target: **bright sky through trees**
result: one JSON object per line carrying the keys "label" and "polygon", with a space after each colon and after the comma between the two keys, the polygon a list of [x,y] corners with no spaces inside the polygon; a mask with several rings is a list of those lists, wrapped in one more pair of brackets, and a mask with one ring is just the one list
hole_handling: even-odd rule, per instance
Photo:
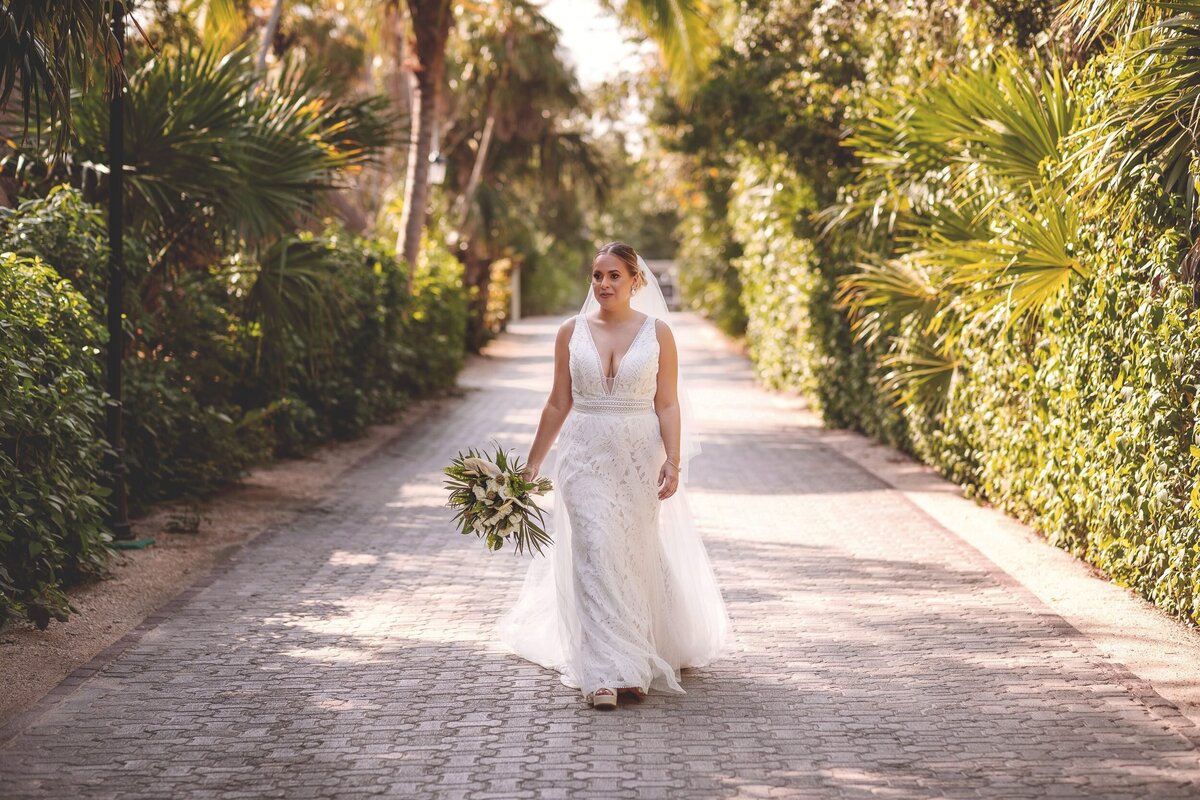
{"label": "bright sky through trees", "polygon": [[636,64],[638,46],[626,40],[615,15],[602,9],[598,0],[546,0],[543,6],[544,15],[562,31],[561,42],[570,60],[575,66],[580,83],[586,88],[618,74],[623,66],[630,67]]}
{"label": "bright sky through trees", "polygon": [[[598,0],[546,0],[542,7],[543,14],[562,31],[560,41],[566,59],[573,64],[582,88],[588,89],[605,80],[615,78],[623,71],[634,71],[644,68],[647,57],[656,58],[654,45],[647,41],[639,43],[627,39],[616,16],[602,8]],[[625,130],[627,145],[634,154],[641,153],[642,137],[640,132],[646,121],[644,114],[631,101],[624,125],[618,126]],[[609,127],[606,121],[593,120],[594,133],[600,134]]]}

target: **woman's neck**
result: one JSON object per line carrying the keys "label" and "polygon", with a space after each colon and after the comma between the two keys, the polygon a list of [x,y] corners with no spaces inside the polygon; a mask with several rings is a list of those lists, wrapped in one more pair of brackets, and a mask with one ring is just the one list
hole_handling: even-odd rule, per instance
{"label": "woman's neck", "polygon": [[636,313],[631,306],[626,306],[621,309],[606,310],[602,307],[597,309],[596,316],[598,320],[608,323],[612,322],[619,323],[629,321]]}

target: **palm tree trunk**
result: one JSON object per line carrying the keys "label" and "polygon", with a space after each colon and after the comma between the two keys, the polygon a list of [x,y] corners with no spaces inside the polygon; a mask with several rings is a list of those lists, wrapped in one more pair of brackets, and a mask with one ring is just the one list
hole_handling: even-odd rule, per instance
{"label": "palm tree trunk", "polygon": [[395,54],[392,60],[392,66],[387,75],[389,96],[396,99],[405,115],[411,114],[414,99],[413,78],[412,71],[405,65],[407,21],[404,10],[399,0],[393,0],[387,4],[385,27],[395,45]]}
{"label": "palm tree trunk", "polygon": [[490,284],[492,258],[479,241],[479,237],[473,237],[469,240],[467,249],[458,254],[464,266],[463,283],[469,294],[474,289],[474,296],[468,303],[466,340],[468,351],[478,352],[484,345],[489,337],[485,325],[485,320]]}
{"label": "palm tree trunk", "polygon": [[456,228],[461,231],[464,227],[470,212],[472,198],[480,181],[485,161],[490,147],[495,120],[494,98],[481,135],[479,146],[466,187],[456,201],[457,211]]}
{"label": "palm tree trunk", "polygon": [[496,115],[497,95],[498,88],[506,82],[512,60],[516,34],[510,23],[505,36],[506,55],[497,80],[493,82],[489,90],[487,104],[487,114],[479,145],[466,188],[456,201],[457,221],[457,229],[462,230],[470,213],[471,201],[480,181],[484,165],[489,152]]}
{"label": "palm tree trunk", "polygon": [[416,91],[413,101],[412,115],[415,122],[411,129],[406,180],[405,198],[396,248],[406,262],[410,278],[418,257],[428,200],[428,181],[429,157],[444,69],[446,41],[453,16],[450,0],[408,0],[413,29],[418,66]]}
{"label": "palm tree trunk", "polygon": [[257,60],[257,68],[260,73],[265,70],[267,57],[278,30],[284,3],[284,0],[275,0],[272,10],[262,36],[260,48]]}
{"label": "palm tree trunk", "polygon": [[431,149],[436,104],[435,99],[436,89],[430,85],[424,72],[417,75],[417,91],[414,96],[412,113],[416,124],[412,126],[407,163],[405,199],[400,222],[400,229],[396,249],[403,257],[411,274],[418,257],[420,241],[428,199],[429,179],[429,156]]}

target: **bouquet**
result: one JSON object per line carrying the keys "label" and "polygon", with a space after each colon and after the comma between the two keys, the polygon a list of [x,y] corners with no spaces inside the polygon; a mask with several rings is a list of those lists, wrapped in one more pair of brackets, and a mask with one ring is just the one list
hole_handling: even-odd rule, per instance
{"label": "bouquet", "polygon": [[450,493],[447,505],[459,509],[454,518],[459,524],[463,535],[472,532],[485,539],[488,549],[494,551],[501,549],[506,539],[512,538],[518,554],[530,546],[542,555],[542,547],[552,541],[544,528],[543,512],[533,501],[533,495],[541,495],[553,488],[549,477],[527,482],[522,475],[525,466],[497,446],[492,456],[468,448],[466,455],[460,452],[443,471],[449,478],[445,484]]}

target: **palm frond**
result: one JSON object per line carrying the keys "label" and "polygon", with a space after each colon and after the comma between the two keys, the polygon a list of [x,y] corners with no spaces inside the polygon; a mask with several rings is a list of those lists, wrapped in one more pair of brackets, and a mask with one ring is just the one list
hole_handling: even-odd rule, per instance
{"label": "palm frond", "polygon": [[838,307],[849,311],[852,330],[858,340],[871,347],[882,338],[897,331],[904,320],[912,320],[923,333],[932,333],[938,328],[948,300],[942,289],[942,281],[919,251],[880,262],[860,261],[856,272],[839,278],[835,300]]}
{"label": "palm frond", "polygon": [[[254,67],[252,42],[230,52],[190,49],[153,57],[131,74],[125,124],[128,158],[125,182],[131,195],[128,207],[135,223],[156,247],[182,231],[206,231],[212,239],[242,237],[251,243],[271,241],[296,226],[299,217],[314,211],[322,193],[346,182],[348,176],[376,158],[394,138],[398,120],[382,97],[340,98],[315,69],[288,62],[270,80],[262,81]],[[76,146],[72,155],[77,167],[107,175],[108,108],[94,93],[78,97],[76,108]],[[20,152],[29,160],[46,159],[43,141],[43,149]]]}
{"label": "palm frond", "polygon": [[880,365],[888,370],[884,377],[882,388],[893,397],[893,405],[899,408],[919,404],[935,414],[942,411],[948,401],[960,360],[949,354],[949,340],[931,342],[922,337],[908,338],[909,345],[905,350],[889,353],[881,358]]}
{"label": "palm frond", "polygon": [[1056,299],[1073,279],[1090,277],[1091,271],[1079,252],[1077,237],[1082,226],[1076,201],[1061,190],[1047,189],[1033,191],[1029,206],[1021,204],[998,209],[1005,233],[996,239],[960,245],[946,249],[943,254],[955,271],[949,282],[964,289],[964,299],[975,315],[991,313],[1000,305],[1007,309],[1008,318],[1003,331],[1028,316],[1038,318],[1045,307]]}
{"label": "palm frond", "polygon": [[237,0],[204,0],[202,4],[202,14],[200,18],[199,34],[202,42],[207,49],[225,52],[235,49],[244,41],[249,27],[248,20],[253,18]]}
{"label": "palm frond", "polygon": [[0,108],[5,108],[14,91],[20,94],[23,122],[21,136],[24,140],[32,122],[40,139],[45,120],[57,131],[52,141],[54,155],[63,153],[72,128],[72,86],[77,79],[87,86],[95,72],[89,65],[104,64],[107,68],[97,74],[107,74],[110,87],[117,84],[123,67],[111,29],[115,0],[10,0],[0,7]]}
{"label": "palm frond", "polygon": [[1114,170],[1118,185],[1129,185],[1140,163],[1155,162],[1161,165],[1163,187],[1184,197],[1189,214],[1195,213],[1197,202],[1192,161],[1197,149],[1197,140],[1200,130],[1200,3],[1164,3],[1180,12],[1155,24],[1152,39],[1134,55],[1140,67],[1130,75],[1124,100],[1117,112],[1117,120],[1128,128],[1131,136],[1130,147]]}
{"label": "palm frond", "polygon": [[951,243],[983,240],[992,237],[991,220],[997,209],[1007,198],[1004,194],[990,191],[985,187],[977,187],[975,191],[966,191],[955,193],[943,190],[927,200],[921,214],[905,217],[899,226],[895,239],[897,243],[922,248],[932,242],[940,246]]}
{"label": "palm frond", "polygon": [[1075,36],[1080,43],[1086,45],[1106,36],[1118,39],[1129,36],[1153,20],[1156,6],[1164,5],[1153,0],[1068,0],[1060,7],[1056,21],[1056,27],[1071,25],[1075,27]]}
{"label": "palm frond", "polygon": [[1059,163],[1063,158],[1062,141],[1074,125],[1077,110],[1075,95],[1071,92],[1059,63],[1025,65],[1018,54],[1010,50],[1001,50],[993,63],[951,74],[925,95],[910,123],[917,139],[938,143],[955,151],[955,158],[963,163],[984,165],[995,175],[1014,185],[1037,184],[1044,181],[1043,165]]}
{"label": "palm frond", "polygon": [[289,353],[300,352],[306,354],[306,367],[314,373],[333,356],[334,346],[345,327],[343,321],[348,295],[338,285],[341,264],[334,249],[325,239],[288,236],[278,239],[262,249],[255,260],[235,265],[236,282],[249,284],[244,299],[244,312],[247,320],[259,328],[254,368],[281,373],[289,367]]}
{"label": "palm frond", "polygon": [[942,77],[904,98],[875,101],[874,110],[845,141],[863,164],[844,201],[821,211],[817,218],[826,231],[858,222],[891,232],[900,227],[922,226],[927,215],[946,210],[946,190],[962,196],[979,195],[994,203],[1001,195],[1023,194],[1064,169],[1064,141],[1076,123],[1078,107],[1059,62],[1024,64],[1016,51],[1000,50],[991,62]]}
{"label": "palm frond", "polygon": [[[717,34],[713,25],[714,7],[706,0],[624,0],[619,10],[623,20],[640,28],[658,45],[664,66],[681,102],[686,104],[693,96],[701,75],[714,56],[718,45]],[[610,0],[604,4],[613,7]]]}

